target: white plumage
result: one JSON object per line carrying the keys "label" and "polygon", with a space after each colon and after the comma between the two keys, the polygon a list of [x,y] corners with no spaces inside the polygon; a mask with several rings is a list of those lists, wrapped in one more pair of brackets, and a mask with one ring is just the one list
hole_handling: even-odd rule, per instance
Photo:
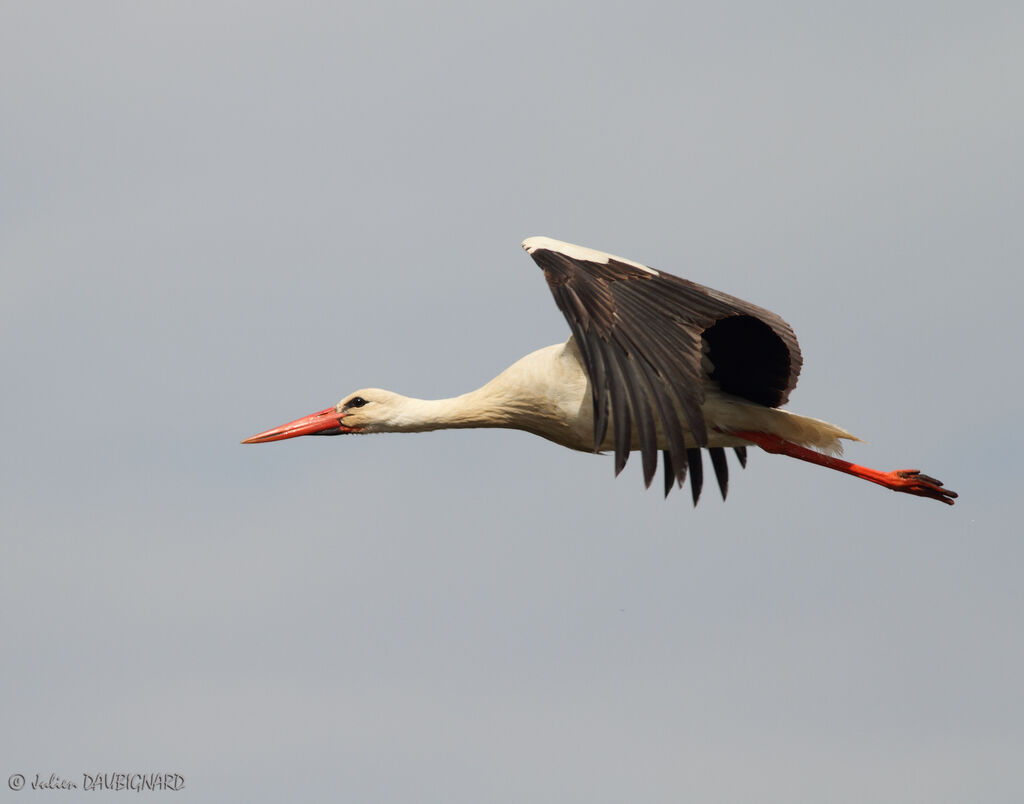
{"label": "white plumage", "polygon": [[574,334],[565,342],[531,352],[477,390],[450,399],[420,400],[373,387],[352,392],[332,407],[247,439],[242,443],[258,443],[300,436],[408,432],[461,428],[498,427],[524,430],[578,451],[615,451],[617,473],[634,449],[642,453],[645,483],[651,484],[659,449],[664,457],[667,493],[674,481],[681,486],[689,469],[694,501],[699,497],[702,478],[701,449],[708,450],[724,498],[728,476],[723,448],[733,447],[744,465],[747,447],[754,445],[861,477],[889,488],[952,503],[956,494],[915,469],[884,473],[858,466],[810,449],[839,454],[842,439],[858,440],[837,425],[778,409],[796,383],[802,361],[794,333],[782,319],[767,310],[632,261],[547,238],[529,238],[522,245],[541,267]]}

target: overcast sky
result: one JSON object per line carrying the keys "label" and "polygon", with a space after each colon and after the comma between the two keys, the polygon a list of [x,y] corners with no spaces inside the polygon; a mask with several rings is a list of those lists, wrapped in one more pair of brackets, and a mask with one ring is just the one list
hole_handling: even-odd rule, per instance
{"label": "overcast sky", "polygon": [[[0,12],[0,309],[3,445],[0,455],[1,801],[99,800],[96,794],[8,790],[7,777],[170,771],[187,780],[177,801],[502,802],[1018,802],[1024,799],[1023,538],[1019,518],[1024,172],[1024,7],[1017,3],[599,3],[530,1],[511,3],[150,3],[6,2]],[[325,407],[356,387],[381,386],[426,399],[474,389],[528,351],[566,339],[567,329],[521,239],[542,234],[614,253],[699,281],[779,312],[800,336],[806,365],[789,408],[837,423],[863,438],[846,456],[877,469],[920,467],[962,494],[953,509],[754,449],[724,505],[712,486],[695,510],[687,493],[645,492],[636,459],[617,480],[609,458],[573,453],[521,432],[488,431],[298,440],[243,448],[239,439]]]}

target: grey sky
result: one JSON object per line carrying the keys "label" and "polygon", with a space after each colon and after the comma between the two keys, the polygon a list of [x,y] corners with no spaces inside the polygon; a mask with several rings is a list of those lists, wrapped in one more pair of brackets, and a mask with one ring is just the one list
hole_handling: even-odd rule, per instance
{"label": "grey sky", "polygon": [[[185,801],[574,802],[1021,801],[1024,722],[1019,447],[1024,107],[1024,10],[1015,3],[741,4],[435,3],[7,3],[0,16],[0,259],[4,445],[0,462],[0,626],[4,649],[0,776],[170,770],[186,776]],[[806,366],[789,408],[838,423],[865,439],[846,456],[877,469],[922,467],[962,494],[953,510],[755,450],[724,506],[710,487],[699,506],[643,490],[637,460],[615,481],[610,459],[572,453],[521,433],[486,431],[294,441],[242,448],[239,439],[331,404],[353,388],[378,385],[420,397],[450,396],[478,386],[526,352],[564,339],[568,331],[520,239],[543,234],[633,258],[743,297],[783,314],[800,336]],[[42,797],[0,784],[2,801]]]}

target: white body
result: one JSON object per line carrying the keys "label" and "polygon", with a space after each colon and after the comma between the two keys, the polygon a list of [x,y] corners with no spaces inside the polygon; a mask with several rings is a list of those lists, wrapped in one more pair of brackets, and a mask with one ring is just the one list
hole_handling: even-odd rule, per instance
{"label": "white body", "polygon": [[[417,400],[379,389],[365,389],[354,393],[374,403],[349,412],[343,421],[363,432],[413,432],[456,428],[499,427],[525,430],[572,449],[593,452],[594,426],[591,387],[572,337],[564,344],[555,344],[526,355],[481,388],[458,397],[440,400]],[[857,439],[843,429],[823,421],[755,404],[719,391],[713,382],[707,381],[702,409],[708,431],[708,447],[748,446],[752,443],[728,433],[736,429],[775,434],[786,440],[834,453],[842,452],[839,439]],[[600,450],[613,449],[612,422]],[[667,447],[659,430],[659,448]],[[336,408],[341,412],[346,402],[342,400]],[[696,443],[687,431],[688,443]]]}

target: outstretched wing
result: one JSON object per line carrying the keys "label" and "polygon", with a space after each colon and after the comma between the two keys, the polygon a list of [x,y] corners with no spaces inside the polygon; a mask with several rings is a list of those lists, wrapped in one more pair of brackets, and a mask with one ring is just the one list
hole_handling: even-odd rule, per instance
{"label": "outstretched wing", "polygon": [[[802,361],[796,337],[789,325],[772,312],[690,281],[621,258],[547,238],[533,236],[522,245],[543,270],[558,307],[567,318],[592,386],[596,449],[604,439],[610,419],[614,426],[615,474],[625,466],[632,444],[634,426],[642,459],[645,484],[649,486],[657,469],[657,423],[661,425],[668,447],[665,451],[666,494],[673,476],[681,486],[689,468],[709,439],[702,411],[705,378],[716,382],[722,391],[772,408],[784,404],[797,381]],[[713,462],[724,497],[726,473],[722,451],[712,451]],[[691,468],[695,496],[699,493],[698,472]],[[683,428],[691,433],[694,443],[688,443]]]}

